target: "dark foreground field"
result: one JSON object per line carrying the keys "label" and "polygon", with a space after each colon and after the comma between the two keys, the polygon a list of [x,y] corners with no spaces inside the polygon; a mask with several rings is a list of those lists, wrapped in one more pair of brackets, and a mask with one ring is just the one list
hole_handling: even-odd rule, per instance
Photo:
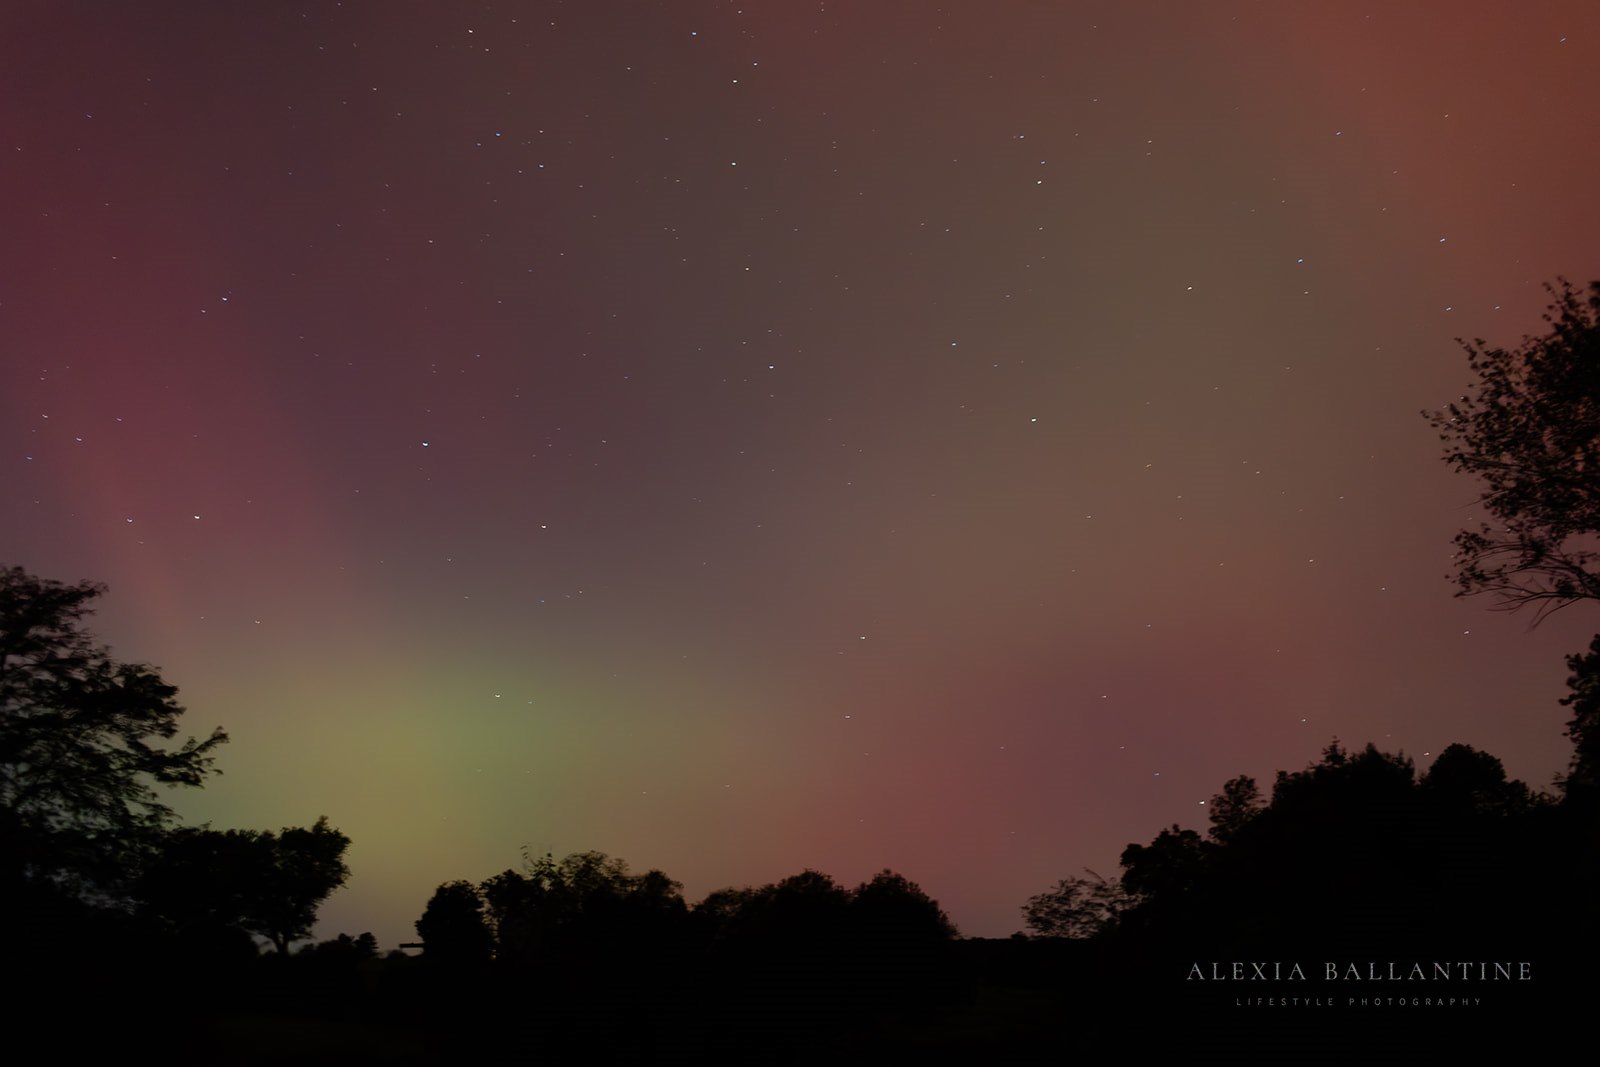
{"label": "dark foreground field", "polygon": [[[729,1064],[1066,1063],[1149,1055],[1190,1063],[1491,1062],[1501,1052],[1519,1059],[1571,1028],[1586,988],[1569,968],[1543,957],[1529,980],[1396,981],[1345,975],[1329,982],[1321,960],[1300,979],[1216,979],[1207,960],[1198,979],[1189,962],[1157,952],[1134,956],[1069,942],[967,939],[911,972],[871,975],[801,966],[784,973],[757,963],[741,974],[706,967],[642,974],[611,973],[597,966],[566,974],[440,973],[423,959],[394,957],[315,969],[268,957],[211,983],[187,983],[154,960],[137,969],[152,983],[111,1003],[83,989],[82,1012],[37,994],[12,1034],[40,1029],[69,1058],[151,1051],[160,1062],[183,1064],[725,1063]],[[90,968],[101,990],[131,976],[123,966]]]}

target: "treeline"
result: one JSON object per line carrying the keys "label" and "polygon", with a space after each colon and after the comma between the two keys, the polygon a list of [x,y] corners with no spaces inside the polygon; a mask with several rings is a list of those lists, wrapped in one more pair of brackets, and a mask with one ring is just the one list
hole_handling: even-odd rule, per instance
{"label": "treeline", "polygon": [[1596,935],[1594,910],[1537,907],[1538,896],[1579,900],[1596,881],[1595,813],[1586,789],[1565,787],[1552,796],[1506,776],[1501,760],[1465,745],[1449,745],[1420,776],[1409,758],[1371,746],[1353,754],[1334,742],[1319,761],[1299,773],[1279,772],[1268,799],[1249,776],[1233,779],[1210,802],[1206,835],[1175,825],[1122,852],[1120,878],[1072,877],[1027,902],[1023,913],[1036,934],[1203,948],[1233,957],[1305,947],[1354,953],[1434,953],[1472,946],[1483,952]]}
{"label": "treeline", "polygon": [[[1081,949],[1059,971],[1100,982],[1101,1005],[1155,1004],[1175,1050],[1194,1060],[1343,1063],[1372,1061],[1485,1062],[1513,1035],[1578,1017],[1588,1010],[1592,960],[1600,944],[1600,920],[1593,906],[1600,883],[1600,824],[1589,756],[1581,751],[1552,794],[1507,777],[1500,759],[1465,745],[1450,745],[1420,774],[1406,755],[1333,743],[1317,762],[1298,772],[1278,772],[1268,795],[1248,775],[1232,779],[1209,802],[1206,832],[1174,825],[1123,851],[1116,879],[1086,872],[1030,899],[1022,910],[1037,949],[1053,943]],[[1003,970],[1047,989],[1037,958],[1013,952]],[[1569,731],[1585,748],[1595,736],[1581,709]],[[1416,966],[1431,980],[1443,964],[1453,980],[1392,981]],[[1514,981],[1472,981],[1472,975],[1516,974]],[[1064,979],[1062,1002],[1085,1003]],[[1593,693],[1580,671],[1573,690]]]}
{"label": "treeline", "polygon": [[[951,947],[958,933],[940,906],[914,883],[887,869],[852,890],[811,869],[762,887],[721,889],[692,906],[682,896],[681,885],[658,870],[633,875],[624,861],[587,851],[563,858],[525,856],[523,865],[476,884],[460,880],[439,886],[416,924],[423,946],[417,976],[464,1004],[510,999],[550,1042],[582,1044],[602,1034],[631,1056],[668,1048],[738,1059],[776,1055],[781,1048],[830,1044],[844,1033],[865,1037],[893,1020],[917,1020],[949,1008],[959,993]],[[490,1031],[475,1035],[487,1048],[504,1047],[508,1034]]]}
{"label": "treeline", "polygon": [[[1314,765],[1278,774],[1268,793],[1241,775],[1209,801],[1206,832],[1175,825],[1123,851],[1118,877],[1069,877],[1021,907],[1032,936],[964,941],[936,901],[907,878],[887,870],[851,889],[812,869],[764,886],[723,889],[691,904],[671,876],[595,852],[534,856],[486,880],[439,885],[416,922],[422,953],[381,952],[370,933],[307,944],[319,904],[345,880],[348,839],[326,821],[274,831],[181,827],[154,787],[203,783],[222,734],[176,744],[177,691],[144,665],[116,663],[80,626],[100,586],[54,582],[0,569],[0,899],[8,957],[30,979],[12,999],[17,1040],[71,1032],[83,1052],[98,1042],[107,1050],[180,1003],[190,1017],[160,1035],[161,1059],[179,1063],[452,1063],[482,1056],[527,1061],[579,1053],[594,1063],[685,1062],[770,1063],[895,1061],[1110,1053],[1126,1042],[1129,1005],[1158,1012],[1163,1026],[1137,1035],[1145,1047],[1234,1049],[1261,1036],[1258,1019],[1229,1009],[1233,993],[1192,978],[1238,962],[1492,961],[1531,966],[1537,983],[1491,992],[1501,1006],[1457,1027],[1474,1042],[1507,1020],[1506,1011],[1575,1010],[1599,934],[1592,904],[1600,884],[1600,642],[1569,660],[1571,766],[1549,794],[1508,778],[1499,759],[1461,744],[1447,747],[1421,775],[1407,756],[1330,744]],[[1309,1023],[1274,1021],[1290,1060]],[[1394,1036],[1405,1017],[1393,1015],[1348,1032]]]}
{"label": "treeline", "polygon": [[[1464,745],[1449,745],[1422,774],[1406,755],[1333,743],[1301,772],[1279,772],[1268,793],[1247,775],[1234,778],[1208,804],[1205,832],[1175,825],[1123,851],[1119,877],[1070,877],[1021,906],[1030,933],[1004,941],[961,940],[934,899],[889,870],[850,891],[813,870],[758,888],[720,890],[691,906],[662,871],[632,875],[624,862],[596,853],[536,857],[483,882],[440,885],[416,925],[425,949],[413,965],[417,981],[451,991],[452,1018],[472,1004],[499,1004],[492,1018],[519,1018],[565,1048],[607,1037],[624,1063],[669,1053],[734,1062],[798,1062],[811,1057],[862,1063],[874,1055],[1015,1055],[1040,1047],[1093,1055],[1116,1050],[1153,1014],[1162,1025],[1138,1037],[1149,1048],[1239,1057],[1267,1035],[1267,1061],[1315,1059],[1299,1044],[1314,1038],[1332,1063],[1389,1050],[1480,1048],[1515,1023],[1577,1008],[1600,931],[1591,903],[1600,880],[1600,826],[1581,758],[1551,793],[1508,777],[1499,758]],[[1409,989],[1328,983],[1324,969],[1412,964],[1501,963],[1533,979],[1492,988],[1460,984]],[[1305,997],[1341,1014],[1276,1016],[1266,1021],[1239,1006],[1266,997]],[[1221,988],[1235,962],[1281,973],[1299,963],[1306,981]],[[1442,1028],[1417,1012],[1424,997],[1477,1002]],[[1400,992],[1415,1001],[1407,1010],[1357,1018],[1360,1006]],[[472,1037],[486,1051],[506,1048],[513,1032],[492,1025]],[[1581,671],[1573,691],[1588,693]]]}

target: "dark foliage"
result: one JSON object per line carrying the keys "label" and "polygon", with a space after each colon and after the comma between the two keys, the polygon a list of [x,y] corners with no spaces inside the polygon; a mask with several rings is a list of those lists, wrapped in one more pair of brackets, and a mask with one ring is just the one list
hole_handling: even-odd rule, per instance
{"label": "dark foliage", "polygon": [[46,883],[62,891],[107,904],[125,899],[129,879],[174,819],[157,786],[200,785],[212,770],[213,751],[227,739],[219,728],[204,741],[188,740],[171,746],[183,708],[175,700],[177,690],[146,665],[117,662],[82,625],[105,587],[88,582],[67,585],[13,568],[0,570],[0,879],[14,888],[19,882]]}
{"label": "dark foliage", "polygon": [[[31,783],[51,780],[38,761],[69,723],[101,724],[65,697],[90,699],[93,650],[74,626],[97,587],[31,582],[45,602],[56,596],[57,631],[14,626],[0,670],[8,717],[0,741],[25,757],[7,767],[8,903],[26,919],[7,945],[35,983],[15,1004],[20,1044],[71,1031],[83,1009],[50,991],[86,987],[112,994],[93,1016],[107,1048],[180,999],[200,1019],[163,1045],[166,1062],[520,1062],[577,1055],[598,1063],[683,1062],[1016,1062],[1115,1054],[1129,1037],[1116,1020],[1128,1004],[1159,1004],[1164,1025],[1139,1045],[1194,1057],[1264,1033],[1173,986],[1198,960],[1358,958],[1533,958],[1559,1011],[1573,1008],[1579,968],[1597,942],[1596,920],[1582,905],[1598,882],[1593,786],[1600,637],[1587,655],[1570,657],[1569,734],[1578,749],[1560,803],[1508,778],[1499,760],[1461,744],[1444,749],[1420,777],[1407,756],[1330,744],[1316,764],[1276,777],[1268,799],[1248,776],[1233,779],[1209,802],[1206,834],[1174,825],[1123,852],[1121,879],[1068,878],[1023,909],[1035,938],[963,943],[936,900],[888,869],[851,889],[812,869],[761,887],[721,889],[689,908],[676,881],[597,852],[536,856],[483,882],[440,885],[416,924],[424,954],[380,956],[372,935],[342,935],[289,954],[289,944],[307,937],[318,905],[344,880],[347,839],[326,822],[274,832],[175,828],[153,789],[162,782],[200,782],[217,738],[174,750],[141,749],[117,732],[111,757],[72,764],[85,774],[123,775],[122,793],[59,785],[55,802],[30,808]],[[172,736],[171,688],[150,685],[144,706],[155,737]],[[1270,1053],[1281,1062],[1306,1045],[1311,1016],[1293,1016]],[[123,751],[174,761],[165,765],[123,759]],[[105,800],[74,814],[68,797]],[[280,951],[258,954],[254,937],[270,938]],[[1477,1051],[1476,1034],[1465,1031],[1456,1045]],[[112,847],[119,818],[131,840]],[[131,698],[101,694],[109,707]]]}
{"label": "dark foliage", "polygon": [[1554,610],[1585,599],[1600,599],[1600,404],[1600,282],[1593,283],[1585,296],[1561,279],[1558,288],[1546,286],[1554,299],[1545,316],[1551,330],[1512,349],[1490,348],[1481,339],[1463,346],[1477,381],[1474,392],[1438,411],[1425,414],[1445,445],[1444,459],[1458,471],[1479,477],[1486,487],[1481,503],[1496,520],[1456,535],[1458,596],[1490,592],[1506,610],[1536,605],[1536,621]]}
{"label": "dark foliage", "polygon": [[216,831],[207,827],[178,829],[167,834],[139,886],[141,910],[186,936],[227,928],[266,938],[282,954],[292,942],[309,937],[319,905],[349,877],[342,858],[350,839],[330,826],[324,815],[311,828],[284,828],[280,832],[245,830]]}
{"label": "dark foliage", "polygon": [[1352,754],[1334,742],[1319,761],[1297,773],[1279,772],[1268,804],[1262,805],[1252,780],[1236,778],[1212,802],[1210,839],[1174,825],[1146,845],[1130,844],[1123,854],[1118,896],[1105,881],[1070,880],[1055,892],[1037,897],[1023,910],[1036,933],[1077,938],[1115,934],[1125,947],[1162,941],[1240,951],[1281,951],[1300,945],[1390,953],[1446,946],[1464,927],[1484,942],[1552,935],[1544,916],[1506,906],[1510,887],[1530,884],[1577,886],[1583,848],[1558,848],[1557,841],[1582,842],[1580,829],[1552,800],[1507,777],[1499,759],[1460,744],[1441,751],[1427,774],[1419,778],[1410,759],[1368,747]]}
{"label": "dark foliage", "polygon": [[1025,925],[1038,937],[1086,940],[1101,937],[1114,931],[1122,915],[1137,902],[1137,898],[1125,888],[1121,881],[1111,881],[1091,870],[1086,877],[1076,876],[1065,878],[1050,890],[1030,898],[1022,908]]}
{"label": "dark foliage", "polygon": [[581,968],[616,954],[665,951],[684,922],[686,911],[679,885],[658,870],[632,876],[625,861],[591,851],[571,854],[558,862],[552,855],[524,856],[523,871],[508,870],[485,881],[479,888],[494,935],[496,958],[509,965],[532,966],[549,959],[560,959]]}
{"label": "dark foliage", "polygon": [[819,1055],[866,1041],[884,1019],[919,1015],[951,996],[949,948],[957,933],[938,903],[902,875],[885,870],[852,890],[811,869],[762,887],[718,890],[690,910],[677,883],[658,870],[634,875],[623,861],[595,851],[564,857],[525,855],[523,865],[479,883],[455,882],[438,887],[417,925],[425,950],[417,965],[434,998],[423,1012],[429,1042],[457,1053],[464,1043],[489,1055],[515,1046],[516,1037],[493,1027],[466,1038],[449,1022],[467,1013],[519,1019],[520,1032],[537,1032],[543,1051],[605,1048],[606,1062],[642,1062],[668,1051],[713,1062],[792,1062],[807,1049]]}
{"label": "dark foliage", "polygon": [[850,921],[860,937],[870,942],[886,944],[948,940],[957,936],[957,929],[937,903],[917,885],[898,873],[885,869],[852,891],[850,903]]}
{"label": "dark foliage", "polygon": [[1574,751],[1568,773],[1561,781],[1568,800],[1593,810],[1600,806],[1600,634],[1592,640],[1587,654],[1568,656],[1566,665],[1571,673],[1567,681],[1570,692],[1560,702],[1571,709],[1573,715],[1566,725],[1566,735],[1574,742]]}
{"label": "dark foliage", "polygon": [[422,916],[414,923],[430,962],[443,967],[456,968],[487,963],[494,953],[494,935],[485,917],[483,899],[477,888],[467,881],[459,880],[440,885],[428,902]]}
{"label": "dark foliage", "polygon": [[1254,779],[1248,776],[1240,776],[1224,784],[1223,791],[1211,799],[1208,809],[1208,818],[1211,825],[1207,835],[1219,845],[1225,845],[1236,839],[1261,810],[1262,802],[1260,792]]}
{"label": "dark foliage", "polygon": [[299,957],[309,957],[342,963],[355,963],[377,959],[379,954],[376,938],[368,931],[353,937],[343,932],[332,939],[305,946],[295,954]]}

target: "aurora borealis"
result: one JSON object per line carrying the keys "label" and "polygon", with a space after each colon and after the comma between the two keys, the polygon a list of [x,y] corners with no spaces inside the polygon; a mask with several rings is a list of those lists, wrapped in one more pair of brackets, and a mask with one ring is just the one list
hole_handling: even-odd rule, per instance
{"label": "aurora borealis", "polygon": [[119,657],[153,662],[180,689],[189,732],[230,731],[220,777],[175,801],[190,820],[268,829],[328,818],[352,839],[350,883],[324,906],[322,927],[404,941],[435,885],[515,867],[519,852],[601,850],[682,880],[688,898],[817,867],[852,885],[890,866],[937,897],[966,935],[1009,935],[1025,899],[1175,822],[1204,826],[1204,802],[1231,776],[1303,768],[1333,738],[1427,756],[1457,740],[1491,752],[1536,787],[1565,767],[1562,656],[1583,649],[1600,621],[1583,605],[1541,624],[1450,595],[1450,536],[1476,519],[1477,486],[1451,474],[1423,417],[1468,384],[1458,336],[1508,345],[1539,328],[1547,280],[1600,278],[1600,9],[1590,4],[670,2],[304,4],[13,3],[0,12],[0,563],[111,586],[92,627]]}

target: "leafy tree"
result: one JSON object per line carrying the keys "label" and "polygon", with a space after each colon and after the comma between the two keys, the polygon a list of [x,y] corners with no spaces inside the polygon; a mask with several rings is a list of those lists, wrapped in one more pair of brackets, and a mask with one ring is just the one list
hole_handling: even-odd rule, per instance
{"label": "leafy tree", "polygon": [[494,937],[484,913],[484,898],[470,882],[459,880],[440,885],[428,902],[422,916],[414,923],[428,959],[449,964],[469,964],[486,962],[494,953]]}
{"label": "leafy tree", "polygon": [[319,905],[349,876],[342,858],[350,839],[331,826],[324,815],[310,828],[285,828],[279,832],[247,830],[216,831],[206,827],[177,829],[169,834],[159,856],[139,884],[145,910],[158,916],[181,933],[227,926],[267,939],[283,954],[291,943],[309,938]]}
{"label": "leafy tree", "polygon": [[914,940],[925,941],[945,941],[957,937],[957,929],[939,904],[917,885],[898,873],[885,869],[853,890],[850,899],[850,908],[853,924],[865,938],[876,941]]}
{"label": "leafy tree", "polygon": [[1438,411],[1424,413],[1445,444],[1444,460],[1458,471],[1479,477],[1487,487],[1481,502],[1496,521],[1456,534],[1457,596],[1491,592],[1505,611],[1537,604],[1536,622],[1555,610],[1585,599],[1600,599],[1600,367],[1600,282],[1593,282],[1586,297],[1561,278],[1559,288],[1546,286],[1554,299],[1544,317],[1551,328],[1543,337],[1527,338],[1516,349],[1489,348],[1483,340],[1462,344],[1477,381],[1474,392]]}
{"label": "leafy tree", "polygon": [[543,953],[593,948],[602,942],[644,941],[686,913],[680,885],[658,870],[632,875],[626,862],[596,851],[569,854],[558,862],[550,853],[537,857],[524,853],[523,871],[508,870],[489,879],[479,886],[500,957],[517,962],[529,962]]}
{"label": "leafy tree", "polygon": [[260,879],[242,923],[245,930],[269,939],[280,953],[286,953],[290,943],[310,937],[318,906],[343,883],[350,873],[342,858],[350,842],[348,837],[328,825],[327,816],[321,816],[311,828],[285,827],[277,836],[268,831],[234,831],[252,835],[261,855]]}
{"label": "leafy tree", "polygon": [[1120,882],[1110,881],[1088,869],[1089,878],[1071,877],[1061,880],[1052,890],[1030,898],[1022,909],[1026,925],[1037,936],[1057,938],[1086,939],[1105,935],[1114,929],[1121,916],[1138,901]]}
{"label": "leafy tree", "polygon": [[713,892],[696,906],[693,913],[715,941],[770,945],[781,943],[819,947],[844,941],[851,932],[865,933],[876,927],[881,934],[893,927],[917,930],[939,939],[954,937],[954,928],[936,902],[904,876],[885,870],[852,891],[838,884],[830,875],[810,868],[762,887],[726,888]]}
{"label": "leafy tree", "polygon": [[1236,839],[1241,832],[1261,810],[1261,796],[1255,780],[1248,776],[1240,776],[1225,783],[1222,792],[1214,796],[1210,802],[1208,817],[1211,825],[1208,834],[1211,840],[1220,845],[1225,845]]}
{"label": "leafy tree", "polygon": [[370,931],[352,938],[348,933],[339,933],[336,938],[305,946],[296,953],[296,957],[309,957],[331,962],[346,963],[358,963],[377,959],[379,954],[376,938]]}
{"label": "leafy tree", "polygon": [[1525,783],[1508,779],[1502,762],[1490,754],[1458,743],[1447,746],[1436,758],[1419,785],[1423,796],[1453,812],[1468,815],[1512,816],[1525,812],[1534,801]]}
{"label": "leafy tree", "polygon": [[827,873],[809,868],[783,879],[772,886],[773,905],[786,912],[820,918],[840,915],[848,905],[850,894]]}
{"label": "leafy tree", "polygon": [[127,875],[175,818],[156,786],[199,785],[212,772],[213,750],[228,739],[220,728],[205,739],[168,746],[184,709],[174,700],[177,691],[147,665],[117,662],[83,627],[104,587],[87,581],[70,585],[32,575],[18,567],[0,570],[0,858],[0,878],[10,884],[49,885],[104,902],[122,898]]}
{"label": "leafy tree", "polygon": [[1322,761],[1294,774],[1279,770],[1274,785],[1268,831],[1282,834],[1285,823],[1306,832],[1326,833],[1340,845],[1365,851],[1376,847],[1379,837],[1401,837],[1408,832],[1407,812],[1413,807],[1416,779],[1413,761],[1402,753],[1383,753],[1370,743],[1353,755],[1335,741],[1324,750]]}
{"label": "leafy tree", "polygon": [[933,1011],[945,1000],[940,992],[952,992],[950,943],[957,939],[957,930],[939,903],[906,877],[886,868],[851,891],[846,917],[848,942],[840,954],[849,976],[840,979],[866,1007],[875,1004],[902,1011]]}
{"label": "leafy tree", "polygon": [[1206,843],[1197,832],[1174,825],[1165,829],[1147,846],[1129,844],[1119,860],[1123,869],[1122,884],[1125,889],[1137,895],[1162,897],[1168,899],[1184,894],[1192,890],[1202,873],[1208,854]]}
{"label": "leafy tree", "polygon": [[749,887],[727,887],[712,892],[692,908],[693,921],[704,931],[705,938],[712,942],[724,942],[737,938],[741,933],[749,917],[758,909],[766,890]]}
{"label": "leafy tree", "polygon": [[232,930],[236,936],[249,940],[240,922],[249,909],[261,853],[251,832],[218,831],[205,827],[180,827],[169,832],[161,843],[159,853],[143,873],[135,889],[142,913],[186,941],[217,938],[219,931]]}
{"label": "leafy tree", "polygon": [[[1420,901],[1467,900],[1466,891],[1502,874],[1520,829],[1526,837],[1539,804],[1523,783],[1508,780],[1498,759],[1463,745],[1447,746],[1420,783],[1411,759],[1368,746],[1352,754],[1335,741],[1324,749],[1321,760],[1296,773],[1278,773],[1269,803],[1264,804],[1255,780],[1243,775],[1228,782],[1210,804],[1210,839],[1175,825],[1161,831],[1148,845],[1130,844],[1122,853],[1120,881],[1091,876],[1064,879],[1052,890],[1029,899],[1022,911],[1031,932],[1050,937],[1090,938],[1114,934],[1156,940],[1213,931],[1270,944],[1272,938],[1301,932],[1312,919],[1325,925],[1404,915]],[[1428,917],[1443,915],[1442,904]]]}
{"label": "leafy tree", "polygon": [[1572,672],[1567,681],[1569,693],[1560,703],[1572,709],[1573,714],[1566,727],[1566,734],[1574,743],[1574,751],[1567,774],[1560,781],[1569,799],[1578,793],[1588,802],[1593,802],[1600,793],[1600,634],[1593,638],[1587,655],[1572,655],[1567,658],[1568,669]]}

